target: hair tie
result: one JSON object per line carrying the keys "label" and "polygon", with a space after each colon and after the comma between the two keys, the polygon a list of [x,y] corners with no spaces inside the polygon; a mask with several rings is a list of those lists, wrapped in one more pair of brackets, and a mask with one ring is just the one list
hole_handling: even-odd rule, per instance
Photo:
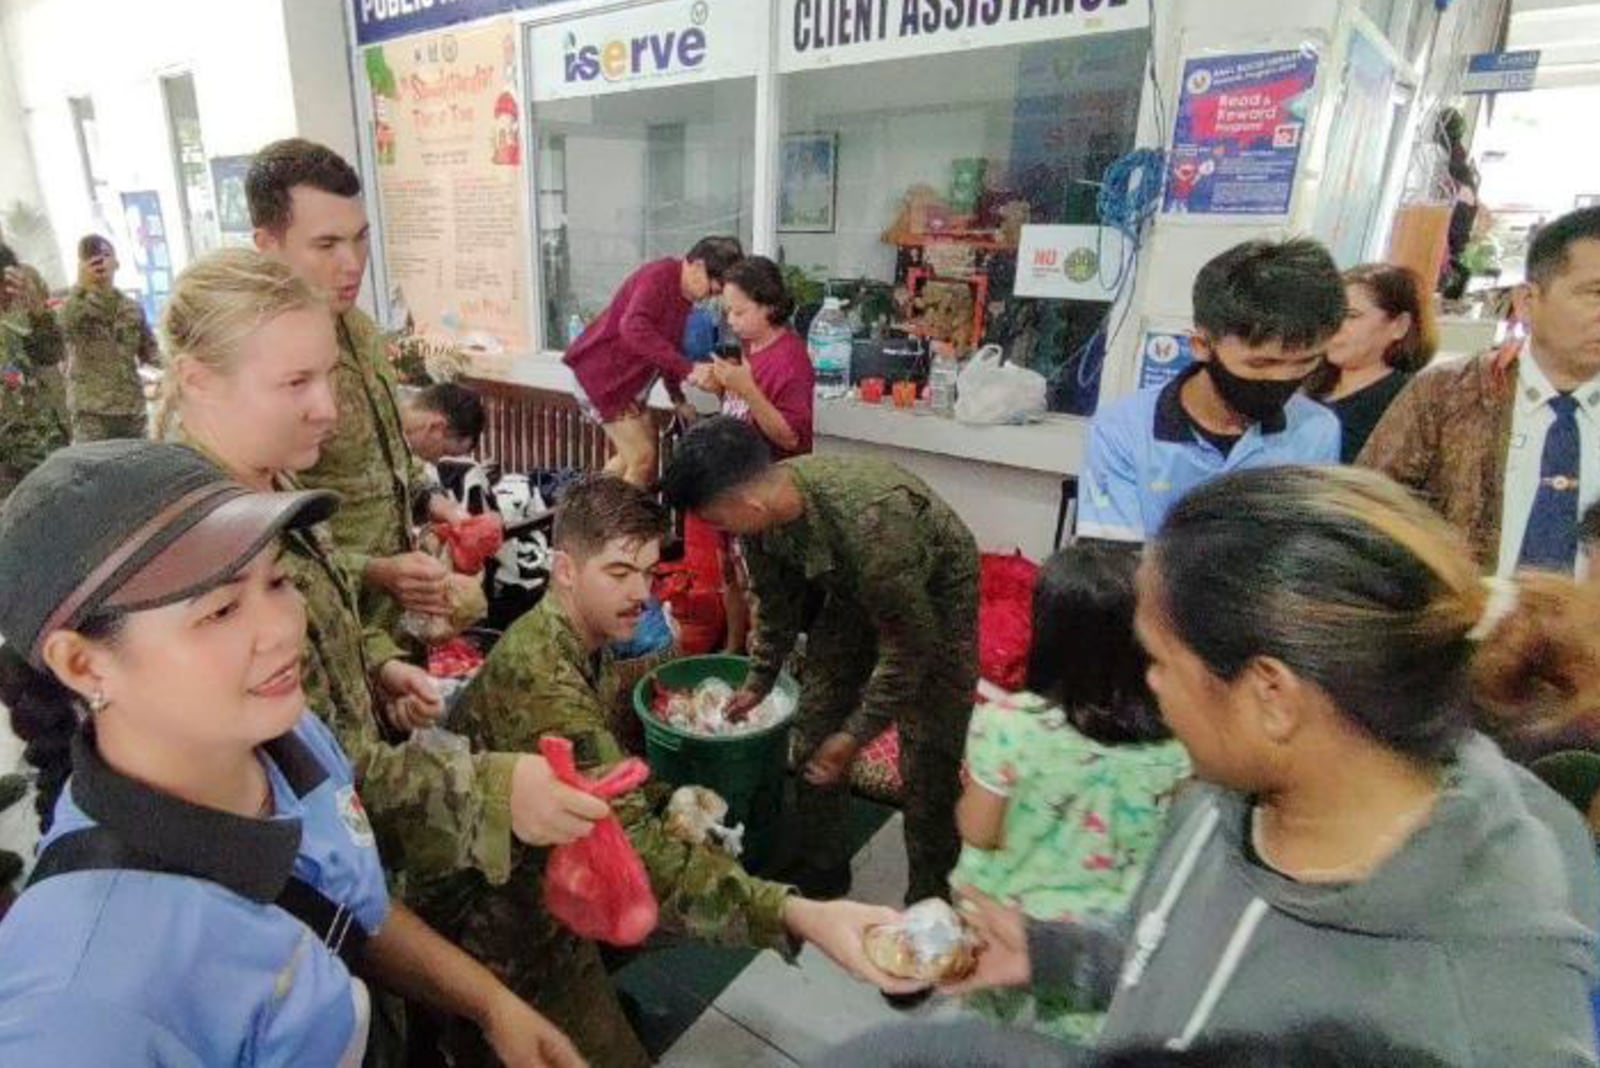
{"label": "hair tie", "polygon": [[1480,642],[1488,638],[1493,632],[1516,608],[1519,600],[1519,588],[1512,580],[1496,577],[1490,577],[1483,580],[1488,596],[1478,622],[1466,636],[1469,641]]}

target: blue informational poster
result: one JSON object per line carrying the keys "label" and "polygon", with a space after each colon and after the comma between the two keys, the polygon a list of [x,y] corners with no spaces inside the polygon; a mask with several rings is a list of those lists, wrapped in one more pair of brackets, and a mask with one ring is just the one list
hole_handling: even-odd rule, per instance
{"label": "blue informational poster", "polygon": [[1242,216],[1278,216],[1289,210],[1318,64],[1316,52],[1305,49],[1196,58],[1186,62],[1168,162],[1164,207],[1167,213]]}
{"label": "blue informational poster", "polygon": [[1177,377],[1193,362],[1190,335],[1185,331],[1175,331],[1146,329],[1140,354],[1138,389],[1160,388]]}
{"label": "blue informational poster", "polygon": [[133,265],[143,280],[142,304],[149,323],[157,323],[172,286],[173,270],[169,245],[158,193],[154,190],[121,193],[126,231],[130,241],[129,254]]}
{"label": "blue informational poster", "polygon": [[246,195],[246,178],[254,156],[211,157],[210,164],[220,232],[225,235],[249,236],[253,231]]}

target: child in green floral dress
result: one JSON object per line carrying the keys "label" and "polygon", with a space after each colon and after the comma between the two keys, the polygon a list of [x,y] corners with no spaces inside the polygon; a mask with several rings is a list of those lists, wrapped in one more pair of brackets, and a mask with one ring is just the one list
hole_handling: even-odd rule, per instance
{"label": "child in green floral dress", "polygon": [[[1090,545],[1069,547],[1049,560],[1039,574],[1033,602],[1033,635],[1028,668],[1028,691],[976,707],[965,748],[969,781],[956,813],[965,848],[950,881],[1017,904],[1030,917],[1048,920],[1117,915],[1127,907],[1161,832],[1166,804],[1189,769],[1185,752],[1164,727],[1144,682],[1145,661],[1133,633],[1135,554],[1122,547]],[[1082,1010],[1068,999],[1018,989],[974,994],[968,1002],[984,1014],[1070,1040],[1091,1040],[1098,1028],[1100,1014]]]}

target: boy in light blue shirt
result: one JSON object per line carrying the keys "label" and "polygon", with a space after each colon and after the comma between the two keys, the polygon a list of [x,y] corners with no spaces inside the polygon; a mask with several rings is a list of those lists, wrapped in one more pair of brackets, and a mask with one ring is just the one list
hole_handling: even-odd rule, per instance
{"label": "boy in light blue shirt", "polygon": [[1099,411],[1092,424],[1077,533],[1084,538],[1141,543],[1158,527],[1172,505],[1197,486],[1229,471],[1276,465],[1338,463],[1341,431],[1335,415],[1299,394],[1300,386],[1322,361],[1324,345],[1339,328],[1346,313],[1344,285],[1329,253],[1314,240],[1297,239],[1278,243],[1255,240],[1238,245],[1208,262],[1198,273],[1193,290],[1195,363],[1180,377],[1160,389],[1144,390]]}

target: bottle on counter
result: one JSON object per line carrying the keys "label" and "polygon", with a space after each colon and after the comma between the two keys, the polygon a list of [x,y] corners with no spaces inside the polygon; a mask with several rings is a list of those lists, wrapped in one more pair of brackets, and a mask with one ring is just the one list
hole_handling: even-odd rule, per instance
{"label": "bottle on counter", "polygon": [[578,340],[585,328],[585,323],[580,315],[575,311],[569,315],[566,326],[567,342],[569,346]]}
{"label": "bottle on counter", "polygon": [[810,325],[807,340],[808,353],[814,368],[816,396],[820,399],[832,399],[848,394],[851,384],[851,368],[853,345],[853,333],[843,309],[843,301],[836,297],[828,297]]}
{"label": "bottle on counter", "polygon": [[959,367],[953,348],[942,344],[935,344],[930,367],[928,385],[929,405],[932,413],[950,418],[954,415]]}

